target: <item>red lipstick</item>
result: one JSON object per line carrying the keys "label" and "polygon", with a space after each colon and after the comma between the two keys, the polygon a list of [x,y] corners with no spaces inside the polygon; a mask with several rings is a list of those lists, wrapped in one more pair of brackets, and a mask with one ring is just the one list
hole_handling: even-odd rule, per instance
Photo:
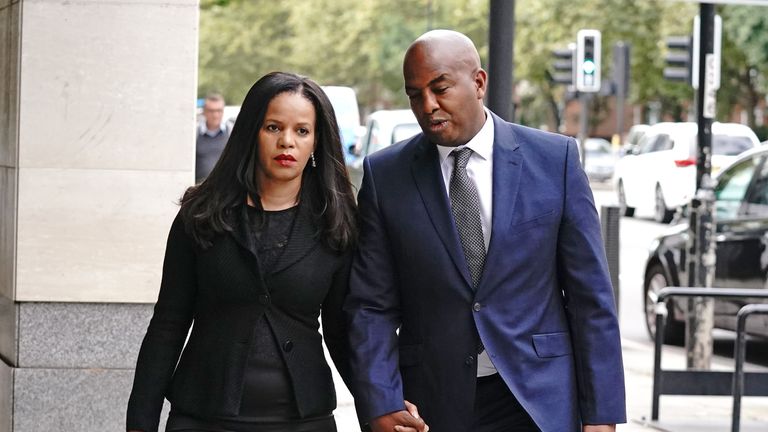
{"label": "red lipstick", "polygon": [[278,164],[284,167],[289,167],[295,164],[296,163],[296,159],[292,155],[288,154],[280,154],[274,158]]}

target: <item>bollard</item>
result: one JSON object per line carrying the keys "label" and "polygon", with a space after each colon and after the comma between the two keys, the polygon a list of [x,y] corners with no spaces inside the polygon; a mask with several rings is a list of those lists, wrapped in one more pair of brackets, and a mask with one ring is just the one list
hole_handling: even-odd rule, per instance
{"label": "bollard", "polygon": [[601,229],[606,255],[613,291],[617,314],[619,309],[619,297],[620,291],[619,272],[620,250],[620,230],[621,210],[619,206],[602,206],[600,219],[601,223]]}

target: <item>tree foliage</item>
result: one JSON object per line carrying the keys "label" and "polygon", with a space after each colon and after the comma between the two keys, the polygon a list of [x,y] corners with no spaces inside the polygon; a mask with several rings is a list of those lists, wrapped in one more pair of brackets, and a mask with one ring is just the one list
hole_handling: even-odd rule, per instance
{"label": "tree foliage", "polygon": [[[200,18],[199,94],[214,90],[223,92],[229,103],[239,103],[252,83],[265,73],[275,70],[287,70],[310,76],[321,84],[349,85],[356,88],[364,112],[382,108],[406,107],[401,70],[403,53],[413,39],[430,28],[452,28],[467,34],[477,45],[483,63],[487,65],[489,0],[310,0],[283,2],[260,0],[202,0]],[[620,40],[631,45],[631,72],[630,101],[643,107],[655,102],[668,117],[684,119],[693,99],[693,90],[688,85],[663,81],[665,37],[690,34],[698,6],[694,3],[659,0],[579,0],[577,8],[572,0],[517,0],[515,30],[515,78],[518,85],[518,119],[528,124],[555,124],[567,95],[562,87],[553,85],[546,76],[552,61],[552,51],[574,41],[579,28],[595,28],[602,31],[603,78],[611,79],[613,45]],[[763,77],[768,74],[768,8],[744,6],[719,7],[724,20],[723,85],[719,93],[718,107],[724,116],[731,104],[738,103],[744,106],[767,90]],[[605,101],[598,101],[597,107],[605,106]]]}

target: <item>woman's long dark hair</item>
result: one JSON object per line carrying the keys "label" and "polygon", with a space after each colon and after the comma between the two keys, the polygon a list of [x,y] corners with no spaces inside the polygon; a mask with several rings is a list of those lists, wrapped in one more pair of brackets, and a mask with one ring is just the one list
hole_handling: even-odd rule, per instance
{"label": "woman's long dark hair", "polygon": [[356,205],[344,161],[339,130],[332,105],[326,95],[318,85],[308,78],[285,72],[272,72],[259,79],[247,93],[229,139],[217,163],[207,178],[201,184],[188,188],[181,200],[181,214],[188,232],[199,246],[206,248],[211,246],[216,235],[233,230],[235,210],[244,205],[247,193],[256,198],[259,193],[257,181],[259,135],[269,103],[278,95],[286,92],[300,94],[312,103],[316,111],[315,146],[314,156],[316,168],[307,163],[302,176],[301,205],[309,205],[318,222],[319,232],[323,242],[334,250],[344,251],[353,246],[357,238]]}

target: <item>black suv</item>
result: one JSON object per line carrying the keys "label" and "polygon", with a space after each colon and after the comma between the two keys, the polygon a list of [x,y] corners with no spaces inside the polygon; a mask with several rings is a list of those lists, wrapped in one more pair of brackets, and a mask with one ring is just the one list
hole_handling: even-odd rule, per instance
{"label": "black suv", "polygon": [[[716,201],[716,263],[714,287],[768,289],[767,271],[768,267],[768,157],[768,140],[762,146],[746,151],[717,176],[715,189]],[[646,265],[644,283],[644,303],[647,327],[652,339],[655,333],[655,318],[654,307],[659,289],[668,286],[687,286],[688,274],[686,267],[687,222],[671,228],[670,232],[655,240],[651,247],[650,255]],[[664,339],[666,343],[680,344],[684,339],[685,299],[671,301],[667,306],[670,313],[665,329]],[[757,299],[715,300],[715,327],[735,331],[737,311],[745,304],[761,302]],[[747,320],[747,332],[768,338],[768,317],[757,315]]]}

